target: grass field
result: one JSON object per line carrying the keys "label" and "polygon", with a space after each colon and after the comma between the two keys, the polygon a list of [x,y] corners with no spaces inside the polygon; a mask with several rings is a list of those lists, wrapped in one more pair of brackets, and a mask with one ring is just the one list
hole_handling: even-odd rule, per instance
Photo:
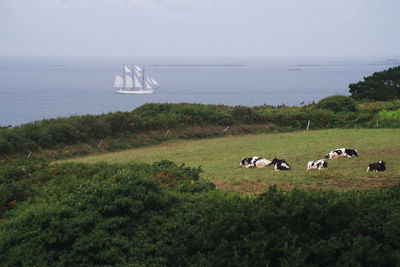
{"label": "grass field", "polygon": [[[154,146],[134,149],[112,153],[106,153],[72,159],[67,161],[74,161],[92,163],[101,161],[108,162],[120,162],[133,161],[150,163],[166,159],[179,163],[184,163],[189,166],[197,166],[201,165],[204,171],[202,177],[210,180],[220,188],[246,193],[258,193],[264,191],[267,186],[275,184],[288,189],[296,187],[303,188],[333,188],[339,190],[364,189],[395,185],[400,182],[400,129],[349,129],[341,130],[336,129],[332,130],[308,131],[278,134],[267,134],[236,136],[188,141],[176,141]],[[360,152],[360,158],[344,158],[328,161],[329,169],[324,171],[305,171],[308,160],[322,159],[325,154],[333,149],[342,147],[355,148]],[[258,156],[270,159],[275,157],[287,160],[292,167],[292,171],[282,172],[274,172],[270,166],[264,169],[247,169],[239,167],[239,162],[244,157]],[[382,173],[366,173],[367,164],[383,159],[387,164],[387,171]]]}

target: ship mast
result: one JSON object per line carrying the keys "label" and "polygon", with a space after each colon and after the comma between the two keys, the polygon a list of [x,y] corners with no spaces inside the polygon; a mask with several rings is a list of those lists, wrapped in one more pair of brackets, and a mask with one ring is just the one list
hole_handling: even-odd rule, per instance
{"label": "ship mast", "polygon": [[123,77],[122,75],[123,79],[123,88],[125,91],[125,66],[123,63]]}
{"label": "ship mast", "polygon": [[143,90],[147,89],[146,88],[145,83],[145,65],[143,65],[142,69],[143,67],[142,78],[142,82]]}
{"label": "ship mast", "polygon": [[132,91],[136,90],[135,89],[135,70],[133,64],[131,65],[132,75],[131,73],[132,77],[133,84],[132,87]]}

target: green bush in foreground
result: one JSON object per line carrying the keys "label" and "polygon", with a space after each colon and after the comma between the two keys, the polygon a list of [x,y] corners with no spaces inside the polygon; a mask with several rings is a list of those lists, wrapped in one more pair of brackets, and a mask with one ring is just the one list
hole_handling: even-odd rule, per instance
{"label": "green bush in foreground", "polygon": [[[388,189],[362,192],[307,191],[297,190],[285,192],[273,187],[259,196],[247,197],[215,191],[210,191],[194,194],[180,193],[176,188],[183,184],[191,185],[200,181],[199,170],[176,165],[170,162],[161,162],[153,165],[141,164],[92,165],[78,164],[65,164],[52,166],[46,178],[38,179],[48,172],[40,168],[28,173],[17,169],[6,173],[8,178],[24,181],[36,180],[29,187],[35,188],[25,201],[6,213],[0,221],[0,266],[21,266],[25,265],[46,266],[138,265],[143,266],[167,265],[172,266],[264,266],[269,265],[302,266],[306,265],[325,266],[329,265],[352,266],[398,266],[400,262],[400,186]],[[186,182],[161,185],[154,177],[163,176]]]}
{"label": "green bush in foreground", "polygon": [[46,162],[33,160],[23,160],[6,164],[0,167],[0,217],[8,209],[12,209],[17,203],[37,197],[45,198],[49,202],[58,201],[62,198],[74,192],[77,188],[86,187],[108,179],[110,181],[119,175],[126,173],[140,174],[142,176],[152,180],[171,191],[195,193],[212,190],[215,186],[210,182],[204,179],[200,179],[201,167],[194,168],[188,167],[183,164],[179,166],[172,162],[165,160],[151,165],[134,163],[130,164],[111,164],[101,163],[89,165],[85,164],[72,163],[52,165]]}

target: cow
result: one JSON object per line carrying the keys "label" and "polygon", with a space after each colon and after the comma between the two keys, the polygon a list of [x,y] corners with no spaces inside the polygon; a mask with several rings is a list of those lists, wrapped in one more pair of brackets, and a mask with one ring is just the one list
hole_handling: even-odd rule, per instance
{"label": "cow", "polygon": [[286,161],[282,159],[283,160],[275,158],[272,160],[270,165],[274,165],[274,171],[286,170],[290,170],[290,166],[289,165]]}
{"label": "cow", "polygon": [[335,159],[343,157],[352,157],[354,156],[359,157],[359,154],[357,150],[356,149],[340,148],[341,149],[336,149],[332,151],[325,155],[325,158],[330,159]]}
{"label": "cow", "polygon": [[323,159],[319,159],[321,160],[309,161],[307,165],[307,170],[318,170],[327,169],[328,167],[328,163]]}
{"label": "cow", "polygon": [[269,166],[271,165],[271,161],[260,157],[254,156],[255,157],[247,158],[242,158],[241,163],[240,161],[240,166],[247,168],[264,168],[265,166]]}
{"label": "cow", "polygon": [[381,172],[379,171],[385,171],[386,169],[385,162],[383,161],[377,161],[379,162],[369,164],[369,166],[367,168],[367,172],[372,171],[379,172],[377,171]]}

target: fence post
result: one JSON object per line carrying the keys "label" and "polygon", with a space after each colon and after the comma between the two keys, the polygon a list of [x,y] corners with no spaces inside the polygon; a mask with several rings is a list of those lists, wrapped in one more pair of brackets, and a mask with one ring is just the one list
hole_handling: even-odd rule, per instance
{"label": "fence post", "polygon": [[170,130],[166,130],[168,131],[164,134],[164,138],[165,137],[169,134]]}
{"label": "fence post", "polygon": [[26,157],[30,158],[30,157],[32,153],[33,152],[29,152],[28,156]]}
{"label": "fence post", "polygon": [[100,148],[100,147],[103,141],[103,138],[99,143],[97,147],[99,150]]}
{"label": "fence post", "polygon": [[306,131],[307,130],[308,132],[310,124],[310,120],[308,120],[307,127]]}

